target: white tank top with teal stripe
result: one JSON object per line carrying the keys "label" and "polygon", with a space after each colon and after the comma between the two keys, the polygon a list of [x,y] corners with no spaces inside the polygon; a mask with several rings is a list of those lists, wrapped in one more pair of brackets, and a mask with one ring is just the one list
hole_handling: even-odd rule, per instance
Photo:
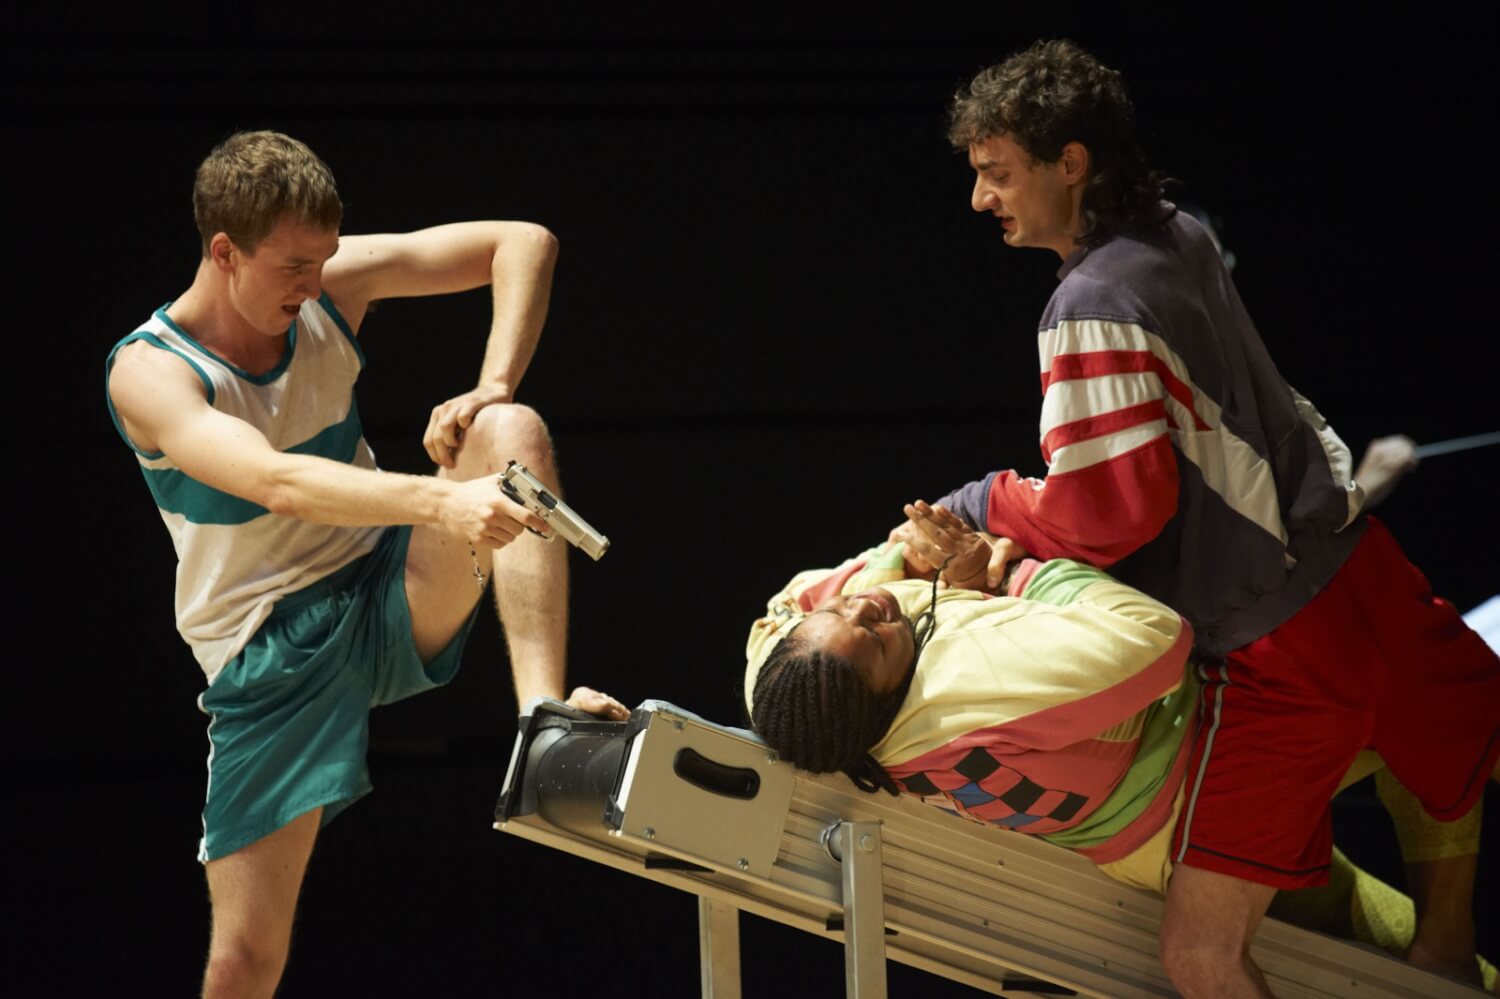
{"label": "white tank top with teal stripe", "polygon": [[[129,440],[110,401],[111,417],[134,452],[171,537],[178,557],[175,600],[177,627],[211,683],[225,664],[235,657],[270,613],[277,600],[332,573],[373,549],[382,527],[335,527],[275,514],[258,505],[210,487],[186,475],[162,452],[146,452]],[[121,347],[138,340],[181,356],[198,373],[213,408],[254,425],[278,450],[327,458],[374,469],[375,457],[364,439],[352,389],[365,360],[354,336],[326,295],[304,303],[290,330],[282,362],[264,375],[251,375],[210,352],[159,309],[139,329],[116,345],[107,362],[107,372]]]}

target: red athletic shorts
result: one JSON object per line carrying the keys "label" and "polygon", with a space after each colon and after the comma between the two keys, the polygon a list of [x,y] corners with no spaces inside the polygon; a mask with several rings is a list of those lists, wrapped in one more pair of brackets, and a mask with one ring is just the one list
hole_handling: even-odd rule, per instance
{"label": "red athletic shorts", "polygon": [[1435,597],[1422,573],[1409,563],[1388,531],[1373,517],[1355,551],[1327,586],[1288,622],[1218,663],[1201,666],[1200,718],[1172,853],[1173,861],[1285,889],[1325,883],[1331,851],[1330,797],[1360,749],[1377,749],[1391,772],[1441,821],[1464,816],[1481,796],[1500,752],[1500,659],[1447,602]]}

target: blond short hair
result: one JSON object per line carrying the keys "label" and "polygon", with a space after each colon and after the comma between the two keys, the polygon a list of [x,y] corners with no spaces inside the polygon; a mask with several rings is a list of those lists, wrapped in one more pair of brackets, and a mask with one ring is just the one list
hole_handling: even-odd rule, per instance
{"label": "blond short hair", "polygon": [[213,235],[223,231],[238,248],[251,253],[285,217],[319,228],[337,230],[342,220],[343,207],[330,169],[306,144],[275,131],[238,132],[217,145],[197,170],[193,195],[194,215],[206,258]]}

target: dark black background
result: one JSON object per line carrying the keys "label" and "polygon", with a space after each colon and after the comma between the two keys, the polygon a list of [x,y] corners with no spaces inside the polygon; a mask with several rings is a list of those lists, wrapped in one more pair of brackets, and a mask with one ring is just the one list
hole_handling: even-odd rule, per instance
{"label": "dark black background", "polygon": [[[196,844],[205,752],[199,672],[171,626],[171,545],[102,404],[102,361],[111,344],[190,282],[198,250],[188,201],[193,169],[212,144],[237,128],[275,127],[306,140],[336,171],[353,234],[483,217],[535,219],[555,231],[563,246],[546,335],[519,396],[550,420],[572,502],[614,541],[605,560],[574,560],[571,676],[634,702],[656,696],[732,723],[744,632],[766,596],[797,568],[831,564],[883,535],[906,499],[935,495],[1003,463],[1039,474],[1034,327],[1054,283],[1055,257],[1006,249],[994,221],[968,210],[970,171],[942,137],[943,105],[961,79],[1038,37],[1071,36],[1127,75],[1152,158],[1221,219],[1241,292],[1288,380],[1316,401],[1356,452],[1384,432],[1433,440],[1494,429],[1490,323],[1491,157],[1481,152],[1493,107],[1491,25],[1427,4],[1420,22],[1275,14],[1241,3],[1187,16],[1075,3],[767,13],[747,7],[640,11],[598,19],[510,5],[192,6],[156,13],[61,3],[2,15],[6,194],[9,665],[0,730],[6,786],[7,976],[23,994],[191,994],[208,933]],[[492,831],[488,822],[515,727],[500,630],[491,617],[479,626],[450,689],[378,711],[372,725],[375,793],[326,830],[314,855],[284,994],[501,994],[511,982],[684,996],[698,987],[692,898]],[[387,303],[365,323],[361,413],[385,468],[425,471],[418,437],[429,407],[469,386],[479,366],[489,302],[474,292],[440,301]],[[1414,559],[1461,609],[1494,593],[1496,451],[1431,459],[1380,510]],[[835,946],[746,919],[747,995],[840,993],[842,960]],[[1387,822],[1361,787],[1337,808],[1339,839],[1370,868],[1399,879]],[[896,968],[895,994],[949,994],[938,980]],[[1493,954],[1500,934],[1481,893],[1481,935]],[[1495,894],[1495,862],[1485,858],[1482,889]]]}

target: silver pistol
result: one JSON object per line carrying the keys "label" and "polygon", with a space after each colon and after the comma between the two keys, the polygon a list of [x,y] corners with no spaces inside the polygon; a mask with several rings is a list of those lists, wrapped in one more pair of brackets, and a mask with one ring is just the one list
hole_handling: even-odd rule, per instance
{"label": "silver pistol", "polygon": [[500,487],[511,500],[523,506],[549,523],[555,533],[597,561],[609,549],[610,541],[597,531],[564,502],[552,494],[549,489],[520,463],[512,460],[500,477]]}

